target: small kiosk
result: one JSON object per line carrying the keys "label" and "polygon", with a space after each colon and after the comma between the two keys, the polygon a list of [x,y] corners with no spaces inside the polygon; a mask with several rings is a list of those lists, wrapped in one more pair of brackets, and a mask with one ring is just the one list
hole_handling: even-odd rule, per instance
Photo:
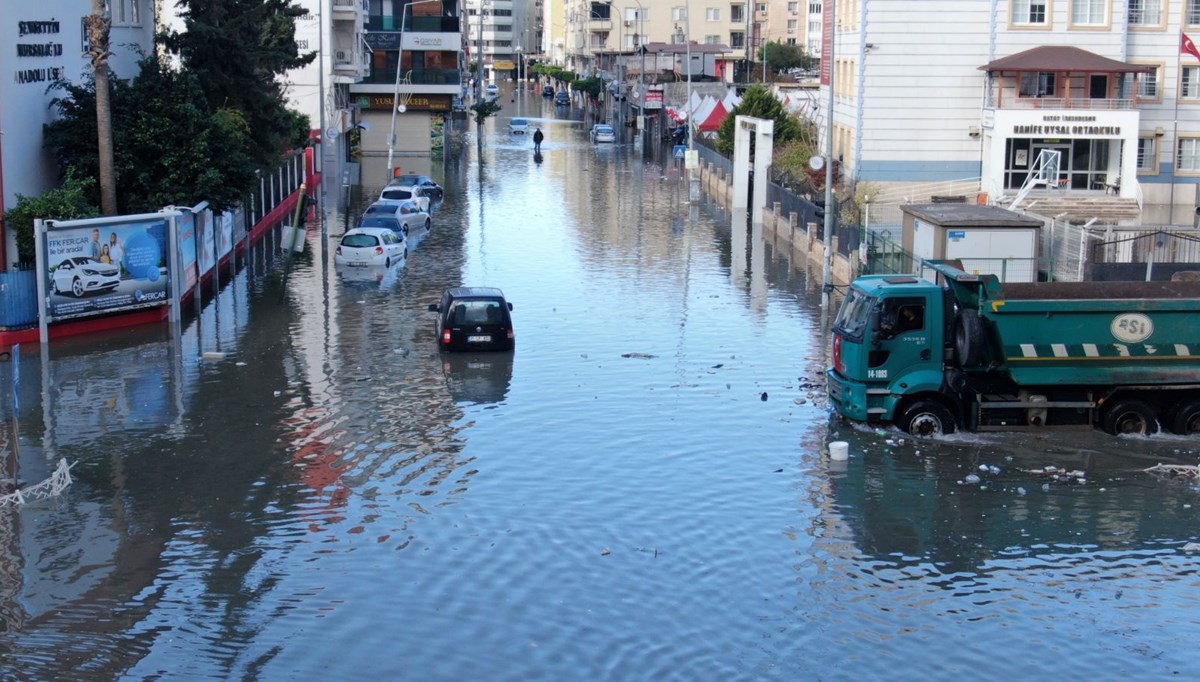
{"label": "small kiosk", "polygon": [[918,263],[928,260],[958,260],[964,271],[976,274],[993,274],[1003,282],[1034,282],[1038,280],[1038,261],[1042,220],[997,207],[961,203],[908,204],[900,207],[903,213],[902,242],[904,250],[912,254]]}

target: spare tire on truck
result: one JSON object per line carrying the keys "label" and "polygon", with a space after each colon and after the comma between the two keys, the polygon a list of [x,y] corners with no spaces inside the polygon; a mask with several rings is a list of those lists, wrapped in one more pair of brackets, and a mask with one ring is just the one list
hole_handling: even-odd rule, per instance
{"label": "spare tire on truck", "polygon": [[972,309],[962,309],[957,314],[954,327],[954,347],[957,361],[960,366],[967,367],[975,366],[981,363],[985,341],[982,321],[979,316],[978,312]]}

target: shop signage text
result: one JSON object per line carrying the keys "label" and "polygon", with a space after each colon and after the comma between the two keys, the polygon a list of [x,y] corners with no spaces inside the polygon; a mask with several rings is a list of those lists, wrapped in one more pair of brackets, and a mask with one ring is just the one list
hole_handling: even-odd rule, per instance
{"label": "shop signage text", "polygon": [[[61,58],[63,54],[63,46],[60,42],[16,42],[15,49],[17,58]],[[14,80],[19,84],[50,82],[65,77],[63,66],[55,67],[22,68],[15,71]],[[18,37],[23,38],[31,36],[44,36],[60,34],[61,29],[59,21],[18,21]]]}
{"label": "shop signage text", "polygon": [[1061,115],[1046,115],[1042,117],[1043,125],[1014,125],[1014,135],[1070,135],[1121,136],[1121,126],[1095,125],[1096,115],[1077,115],[1063,114]]}

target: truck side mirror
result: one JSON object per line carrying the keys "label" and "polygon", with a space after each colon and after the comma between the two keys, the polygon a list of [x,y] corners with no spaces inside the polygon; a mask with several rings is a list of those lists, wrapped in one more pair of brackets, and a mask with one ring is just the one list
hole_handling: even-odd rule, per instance
{"label": "truck side mirror", "polygon": [[878,346],[880,342],[881,320],[881,315],[878,309],[875,309],[870,312],[868,319],[869,339],[872,345]]}
{"label": "truck side mirror", "polygon": [[439,310],[439,304],[429,304],[428,307],[428,311],[433,312],[438,312]]}

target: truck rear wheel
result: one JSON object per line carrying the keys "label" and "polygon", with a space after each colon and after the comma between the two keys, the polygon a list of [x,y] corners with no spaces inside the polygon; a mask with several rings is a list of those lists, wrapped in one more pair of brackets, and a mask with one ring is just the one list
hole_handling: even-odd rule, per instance
{"label": "truck rear wheel", "polygon": [[1170,425],[1174,433],[1184,435],[1193,435],[1200,434],[1200,401],[1190,401],[1182,404],[1175,410]]}
{"label": "truck rear wheel", "polygon": [[1129,434],[1151,435],[1159,430],[1155,411],[1148,403],[1140,400],[1123,400],[1116,403],[1106,410],[1103,424],[1104,430],[1114,435]]}
{"label": "truck rear wheel", "polygon": [[930,437],[953,433],[956,427],[954,415],[945,406],[935,400],[919,400],[905,410],[897,423],[901,429],[915,436]]}
{"label": "truck rear wheel", "polygon": [[954,329],[955,351],[959,365],[965,367],[975,366],[981,362],[984,345],[984,338],[983,327],[977,311],[970,309],[961,309],[957,315]]}

